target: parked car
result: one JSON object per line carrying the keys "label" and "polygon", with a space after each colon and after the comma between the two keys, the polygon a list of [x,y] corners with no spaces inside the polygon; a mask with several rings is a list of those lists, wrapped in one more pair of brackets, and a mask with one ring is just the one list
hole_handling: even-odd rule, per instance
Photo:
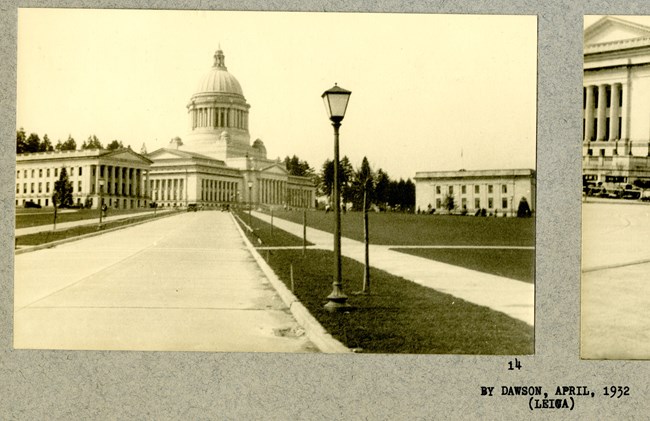
{"label": "parked car", "polygon": [[188,205],[187,210],[188,212],[193,211],[191,212],[196,212],[198,209],[198,207],[196,203],[192,203]]}
{"label": "parked car", "polygon": [[26,202],[25,201],[24,208],[37,208],[39,209],[43,207],[40,204],[36,203],[31,200]]}

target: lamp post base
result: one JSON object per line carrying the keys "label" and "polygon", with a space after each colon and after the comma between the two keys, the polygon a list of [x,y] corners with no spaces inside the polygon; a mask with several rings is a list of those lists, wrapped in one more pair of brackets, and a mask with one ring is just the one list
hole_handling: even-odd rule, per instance
{"label": "lamp post base", "polygon": [[325,309],[330,312],[338,312],[347,311],[353,308],[349,303],[348,305],[347,301],[348,297],[344,294],[336,292],[332,292],[327,298],[329,300],[324,306]]}

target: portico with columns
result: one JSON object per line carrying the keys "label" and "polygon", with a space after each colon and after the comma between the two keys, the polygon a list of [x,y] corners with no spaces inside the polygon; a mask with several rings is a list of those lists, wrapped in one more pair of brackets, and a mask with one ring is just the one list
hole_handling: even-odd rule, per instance
{"label": "portico with columns", "polygon": [[637,182],[650,182],[650,27],[614,17],[606,16],[587,28],[584,33],[583,126],[583,183],[598,183],[609,189]]}

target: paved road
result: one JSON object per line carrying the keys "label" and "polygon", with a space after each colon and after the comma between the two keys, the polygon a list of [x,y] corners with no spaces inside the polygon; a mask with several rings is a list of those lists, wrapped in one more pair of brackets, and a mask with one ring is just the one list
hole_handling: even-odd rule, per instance
{"label": "paved road", "polygon": [[613,359],[650,358],[650,230],[650,205],[624,203],[588,203],[583,205],[583,240],[581,298],[581,355],[586,358],[608,358]]}
{"label": "paved road", "polygon": [[[392,246],[370,245],[370,264],[374,267],[444,293],[452,295],[472,303],[485,306],[534,326],[534,285],[532,284],[493,275],[391,250]],[[364,262],[365,252],[363,243],[347,238],[342,238],[341,250],[342,254],[360,262]],[[333,250],[333,239],[331,234],[317,229],[307,228],[307,239],[319,248]],[[279,228],[302,238],[302,225],[274,217],[274,224]],[[253,215],[270,223],[270,216],[259,212],[253,212]]]}
{"label": "paved road", "polygon": [[316,348],[305,336],[246,248],[230,214],[212,211],[185,213],[129,228],[43,250],[15,256],[15,284],[14,343],[16,348],[134,350],[233,351],[316,352]]}

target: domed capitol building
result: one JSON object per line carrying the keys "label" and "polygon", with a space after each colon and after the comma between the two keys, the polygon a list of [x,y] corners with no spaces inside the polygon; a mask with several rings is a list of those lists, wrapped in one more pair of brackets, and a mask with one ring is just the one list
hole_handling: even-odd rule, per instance
{"label": "domed capitol building", "polygon": [[139,155],[129,148],[112,151],[100,149],[92,150],[60,151],[21,154],[17,155],[16,206],[31,200],[43,206],[52,206],[51,198],[60,167],[66,167],[74,192],[74,202],[96,208],[100,201],[114,208],[148,207],[152,201],[163,207],[185,206],[192,204],[210,208],[230,204],[251,202],[257,205],[311,207],[315,199],[315,186],[310,178],[290,175],[282,161],[267,159],[267,151],[260,138],[251,143],[248,129],[250,105],[246,101],[240,82],[226,69],[224,52],[219,48],[214,55],[214,65],[200,80],[187,105],[189,132],[184,140],[178,137],[173,138],[168,146],[149,153],[143,148]]}

